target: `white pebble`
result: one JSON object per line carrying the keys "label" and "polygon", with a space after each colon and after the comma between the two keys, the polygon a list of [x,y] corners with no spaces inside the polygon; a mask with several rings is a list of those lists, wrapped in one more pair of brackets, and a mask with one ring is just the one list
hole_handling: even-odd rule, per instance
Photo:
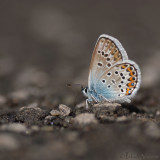
{"label": "white pebble", "polygon": [[25,125],[18,123],[12,123],[8,124],[3,124],[0,128],[0,130],[7,131],[17,132],[20,133],[26,133],[27,129],[25,126]]}
{"label": "white pebble", "polygon": [[69,107],[63,104],[60,104],[59,107],[60,114],[63,116],[68,116],[70,114],[71,110]]}
{"label": "white pebble", "polygon": [[94,115],[95,114],[89,113],[84,113],[77,115],[73,120],[74,123],[77,123],[81,125],[93,124],[97,124],[98,122]]}

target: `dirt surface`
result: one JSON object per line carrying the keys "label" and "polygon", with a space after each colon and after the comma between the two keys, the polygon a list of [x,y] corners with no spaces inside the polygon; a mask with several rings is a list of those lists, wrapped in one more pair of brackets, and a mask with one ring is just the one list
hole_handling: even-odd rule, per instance
{"label": "dirt surface", "polygon": [[[159,86],[160,74],[160,46],[160,21],[158,21],[159,9],[160,2],[156,1],[152,2],[148,0],[143,3],[137,0],[133,2],[126,0],[119,1],[115,0],[111,1],[77,1],[69,0],[64,2],[47,0],[46,1],[36,0],[2,0],[0,7],[0,160],[30,160],[51,160],[55,159],[62,160],[88,159],[97,160],[160,160],[160,154],[159,150],[160,142],[160,84]],[[79,87],[67,87],[66,83],[79,83],[87,86],[88,68],[90,61],[93,48],[98,37],[102,32],[118,38],[127,51],[129,58],[137,62],[140,67],[142,74],[142,82],[140,90],[134,99],[131,104],[118,104],[114,103],[96,104],[86,110],[85,105],[85,98],[83,97]]]}
{"label": "dirt surface", "polygon": [[[33,98],[40,101],[33,103],[27,102],[28,105],[24,106],[24,100],[17,97],[11,97],[10,98],[2,97],[6,101],[1,104],[0,123],[0,145],[1,159],[59,159],[117,159],[159,159],[160,155],[159,151],[160,131],[160,110],[159,105],[160,101],[159,96],[160,92],[152,91],[152,97],[148,94],[149,90],[145,90],[139,94],[135,103],[130,105],[110,104],[97,104],[91,107],[87,111],[85,108],[85,101],[73,107],[60,104],[59,106],[55,105],[56,106],[49,105],[47,100],[44,100],[45,94]],[[29,97],[32,97],[29,92]],[[20,103],[19,107],[16,106]]]}

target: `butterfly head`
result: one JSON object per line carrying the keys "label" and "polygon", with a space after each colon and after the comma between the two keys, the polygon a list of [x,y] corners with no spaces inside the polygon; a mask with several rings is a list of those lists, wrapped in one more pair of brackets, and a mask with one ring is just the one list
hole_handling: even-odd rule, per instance
{"label": "butterfly head", "polygon": [[86,88],[82,88],[82,91],[85,97],[88,97],[88,87],[84,87]]}

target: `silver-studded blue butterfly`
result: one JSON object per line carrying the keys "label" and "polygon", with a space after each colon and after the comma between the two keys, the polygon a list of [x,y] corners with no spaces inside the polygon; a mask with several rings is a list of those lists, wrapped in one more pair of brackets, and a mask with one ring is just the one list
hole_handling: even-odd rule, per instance
{"label": "silver-studded blue butterfly", "polygon": [[108,35],[104,34],[99,37],[94,49],[90,65],[89,72],[88,83],[88,87],[84,88],[83,91],[84,95],[89,98],[86,101],[87,107],[89,102],[94,102],[98,103],[107,101],[110,102],[117,102],[121,103],[126,102],[130,102],[132,97],[134,97],[140,86],[141,80],[141,73],[139,68],[137,64],[134,62],[128,59],[127,53],[118,40]]}

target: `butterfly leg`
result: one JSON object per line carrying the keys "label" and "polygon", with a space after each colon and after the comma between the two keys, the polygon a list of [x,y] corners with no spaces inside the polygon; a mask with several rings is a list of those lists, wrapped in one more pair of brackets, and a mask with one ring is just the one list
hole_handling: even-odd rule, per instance
{"label": "butterfly leg", "polygon": [[93,105],[94,103],[98,103],[98,101],[92,94],[90,98],[86,99],[86,109],[90,108],[89,107],[89,105]]}
{"label": "butterfly leg", "polygon": [[87,98],[86,100],[86,109],[90,108],[89,107],[89,103]]}
{"label": "butterfly leg", "polygon": [[102,101],[103,103],[106,102],[111,103],[111,101],[110,101],[103,96],[101,96]]}
{"label": "butterfly leg", "polygon": [[92,99],[86,99],[86,109],[89,109],[89,107],[93,101]]}

